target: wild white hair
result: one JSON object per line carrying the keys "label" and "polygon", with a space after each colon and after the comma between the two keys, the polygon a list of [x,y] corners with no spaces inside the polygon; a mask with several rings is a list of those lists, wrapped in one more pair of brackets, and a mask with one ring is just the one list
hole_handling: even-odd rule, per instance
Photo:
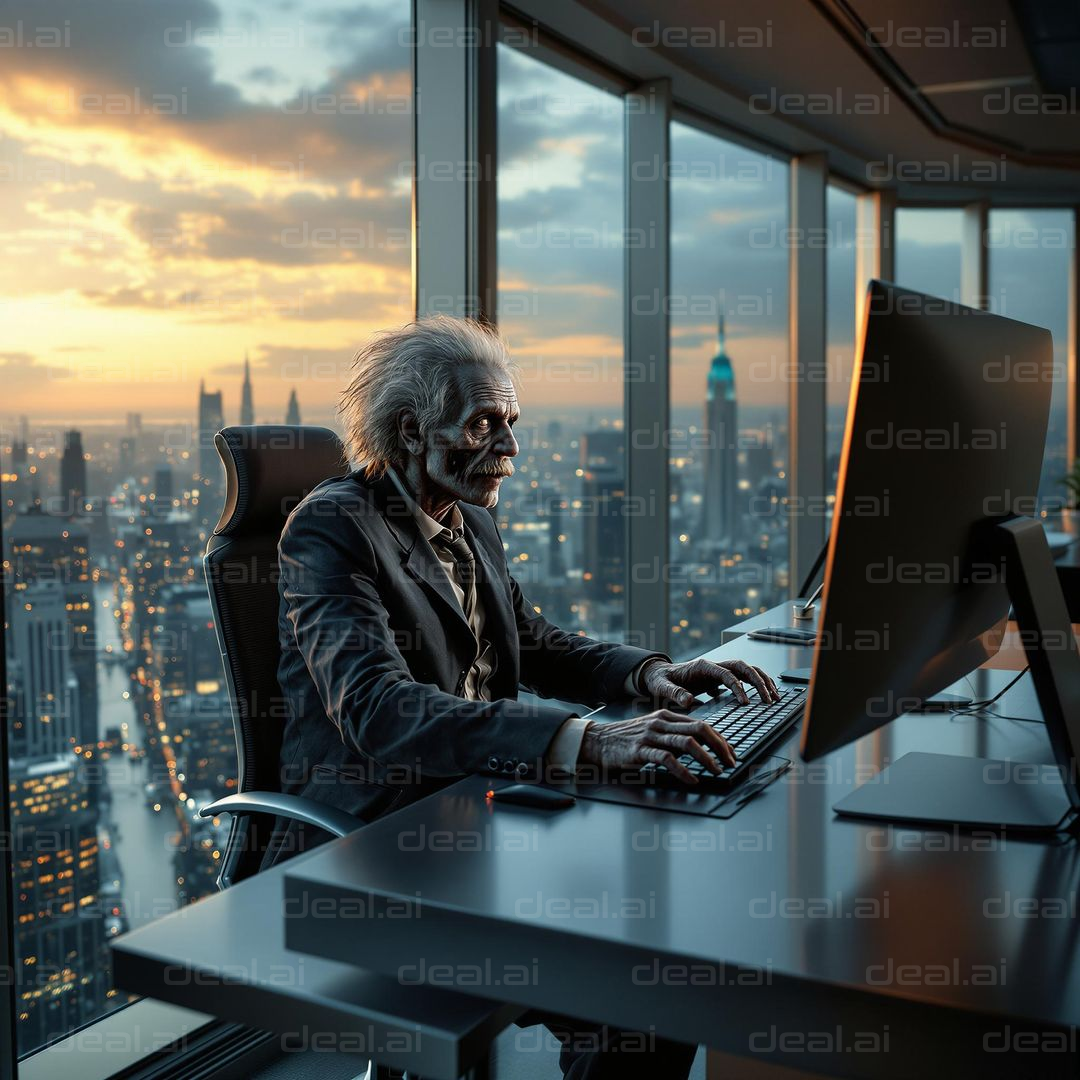
{"label": "wild white hair", "polygon": [[398,435],[398,419],[403,410],[415,415],[421,439],[444,422],[450,408],[459,406],[453,393],[463,367],[484,368],[512,379],[516,371],[507,347],[496,328],[474,320],[439,314],[422,317],[400,328],[379,333],[355,354],[352,379],[342,394],[338,412],[343,416],[345,449],[349,458],[373,480],[383,475],[390,466],[403,463],[405,454]]}

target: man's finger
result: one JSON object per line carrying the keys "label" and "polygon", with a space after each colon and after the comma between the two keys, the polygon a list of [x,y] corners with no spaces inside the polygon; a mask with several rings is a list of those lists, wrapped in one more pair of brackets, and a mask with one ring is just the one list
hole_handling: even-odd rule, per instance
{"label": "man's finger", "polygon": [[727,765],[733,767],[738,763],[734,752],[727,741],[722,737],[706,722],[702,721],[695,735],[698,740],[712,748],[720,759]]}
{"label": "man's finger", "polygon": [[774,701],[778,701],[780,696],[779,691],[773,679],[762,669],[755,667],[755,669],[764,680],[772,692]]}
{"label": "man's finger", "polygon": [[737,764],[736,756],[728,743],[705,721],[688,721],[683,717],[675,721],[664,725],[662,731],[675,733],[683,737],[690,737],[705,749],[706,754],[710,748],[724,764],[733,767]]}
{"label": "man's finger", "polygon": [[692,735],[674,732],[655,736],[655,742],[668,747],[680,755],[688,754],[712,772],[720,772],[720,767],[715,759]]}
{"label": "man's finger", "polygon": [[651,762],[658,765],[664,765],[670,773],[687,784],[696,785],[698,780],[685,766],[680,763],[675,755],[670,750],[654,746],[643,746],[639,753],[640,760],[644,763]]}
{"label": "man's finger", "polygon": [[749,698],[746,693],[739,678],[729,669],[725,668],[721,668],[721,680],[725,686],[732,690],[740,704],[749,704]]}
{"label": "man's finger", "polygon": [[729,668],[734,673],[740,678],[749,683],[757,690],[762,701],[769,702],[773,700],[772,693],[761,673],[755,668],[743,661],[732,661]]}
{"label": "man's finger", "polygon": [[685,685],[698,692],[709,691],[716,693],[724,684],[723,673],[726,669],[715,662],[703,660],[697,660],[686,666]]}
{"label": "man's finger", "polygon": [[694,702],[694,695],[688,690],[667,679],[662,679],[653,690],[656,697],[669,701],[682,708],[690,708]]}

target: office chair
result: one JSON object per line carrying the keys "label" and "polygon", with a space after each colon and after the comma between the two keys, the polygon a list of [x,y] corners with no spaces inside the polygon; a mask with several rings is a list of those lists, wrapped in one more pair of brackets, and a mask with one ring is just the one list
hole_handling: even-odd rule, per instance
{"label": "office chair", "polygon": [[289,512],[320,480],[346,472],[347,462],[340,438],[329,428],[311,426],[257,425],[225,427],[215,435],[215,445],[226,472],[225,504],[204,553],[204,569],[231,706],[238,758],[237,791],[200,809],[202,818],[227,813],[233,816],[217,882],[221,890],[256,873],[271,836],[276,815],[294,818],[342,837],[363,824],[358,818],[314,800],[281,792],[279,757],[287,709],[276,676],[280,650],[278,637],[279,579],[277,544]]}

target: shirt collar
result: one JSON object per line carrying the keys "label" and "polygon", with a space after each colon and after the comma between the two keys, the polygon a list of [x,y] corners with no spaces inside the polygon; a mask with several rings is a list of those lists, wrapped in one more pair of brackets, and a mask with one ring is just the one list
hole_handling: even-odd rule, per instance
{"label": "shirt collar", "polygon": [[463,519],[457,504],[453,506],[447,520],[447,525],[441,524],[428,514],[420,507],[395,468],[391,467],[388,471],[389,475],[405,502],[407,508],[416,521],[422,536],[429,542],[441,533],[455,531],[462,527]]}

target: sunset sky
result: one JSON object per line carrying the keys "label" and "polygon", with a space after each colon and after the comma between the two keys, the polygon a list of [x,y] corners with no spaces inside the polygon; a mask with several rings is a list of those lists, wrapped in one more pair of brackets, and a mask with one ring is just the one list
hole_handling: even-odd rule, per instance
{"label": "sunset sky", "polygon": [[[238,1],[42,0],[22,5],[19,47],[5,48],[0,72],[0,288],[4,333],[0,346],[4,417],[96,422],[139,409],[146,420],[193,417],[199,379],[225,391],[226,421],[236,421],[244,351],[251,356],[258,418],[281,420],[290,389],[297,388],[305,420],[330,420],[354,349],[371,332],[410,317],[409,195],[410,115],[408,4],[402,0],[252,4]],[[622,397],[622,110],[620,100],[501,46],[499,52],[499,229],[500,321],[526,373],[523,406],[619,407]],[[787,166],[677,123],[672,131],[672,402],[698,404],[723,302],[741,403],[783,406],[787,384],[748,376],[787,360]],[[958,248],[949,223],[915,214],[903,226],[900,268],[910,285],[952,291],[948,269]],[[1053,289],[1025,292],[1025,282],[1056,265],[1052,251],[1015,251],[1007,242],[994,252],[992,287],[1016,297],[1019,316],[1052,325],[1064,310]],[[850,290],[830,286],[830,343],[850,360]],[[836,266],[847,267],[853,238],[840,229]]]}

